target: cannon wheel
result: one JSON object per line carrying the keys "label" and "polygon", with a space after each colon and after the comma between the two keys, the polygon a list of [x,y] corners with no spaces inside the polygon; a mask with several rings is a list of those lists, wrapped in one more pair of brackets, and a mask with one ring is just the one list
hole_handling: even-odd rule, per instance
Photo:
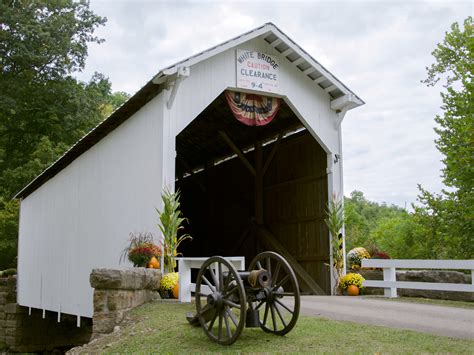
{"label": "cannon wheel", "polygon": [[200,270],[197,277],[195,297],[197,314],[199,315],[199,321],[204,331],[210,339],[220,344],[227,345],[234,343],[241,333],[245,325],[246,303],[246,299],[245,290],[242,281],[233,265],[222,257],[214,256],[205,261]]}
{"label": "cannon wheel", "polygon": [[259,254],[254,258],[250,264],[249,271],[263,269],[267,270],[270,275],[271,282],[269,286],[264,289],[265,298],[252,302],[252,308],[259,310],[260,326],[264,331],[278,335],[286,335],[295,325],[299,316],[300,304],[300,294],[298,282],[294,273],[288,262],[281,256],[274,252],[268,251]]}

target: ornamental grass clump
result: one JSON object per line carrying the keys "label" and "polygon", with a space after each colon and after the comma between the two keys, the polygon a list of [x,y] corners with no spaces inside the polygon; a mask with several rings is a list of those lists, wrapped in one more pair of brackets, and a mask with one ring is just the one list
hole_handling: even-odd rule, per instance
{"label": "ornamental grass clump", "polygon": [[349,273],[339,279],[339,287],[344,290],[348,288],[350,285],[354,285],[360,288],[361,290],[363,287],[363,281],[365,280],[360,274],[354,273]]}

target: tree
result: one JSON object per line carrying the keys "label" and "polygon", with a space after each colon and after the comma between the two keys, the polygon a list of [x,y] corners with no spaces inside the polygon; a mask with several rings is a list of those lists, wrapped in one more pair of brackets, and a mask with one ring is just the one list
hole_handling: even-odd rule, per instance
{"label": "tree", "polygon": [[107,20],[94,14],[85,3],[71,0],[6,0],[0,2],[0,268],[10,266],[16,253],[18,218],[18,203],[10,200],[18,191],[62,154],[74,143],[123,102],[128,97],[122,93],[112,94],[110,81],[98,72],[86,83],[77,81],[71,74],[84,69],[88,43],[102,43],[102,39],[94,36],[94,31]]}
{"label": "tree", "polygon": [[431,256],[435,258],[472,258],[474,254],[474,94],[474,59],[473,55],[474,43],[472,17],[468,17],[464,22],[463,29],[455,22],[451,27],[451,32],[447,32],[444,39],[432,53],[435,61],[427,70],[428,78],[423,82],[429,86],[435,86],[439,81],[444,81],[445,92],[441,92],[443,115],[436,116],[435,120],[438,125],[435,129],[438,137],[435,141],[436,147],[444,156],[442,173],[443,183],[448,187],[439,194],[430,193],[419,186],[420,194],[418,198],[421,206],[414,206],[416,222],[424,229],[427,237],[432,239],[429,243],[436,247],[437,252]]}
{"label": "tree", "polygon": [[[0,90],[0,177],[1,195],[10,198],[26,181],[21,179],[15,183],[7,180],[5,174],[11,177],[12,171],[28,163],[43,138],[47,137],[53,147],[57,151],[71,145],[102,118],[99,106],[105,103],[110,93],[110,82],[100,74],[96,74],[88,84],[79,82],[70,75],[74,72],[83,69],[87,52],[87,43],[103,41],[93,35],[94,30],[106,20],[92,13],[86,5],[68,0],[55,1],[4,1],[0,3]],[[8,183],[11,189],[4,188]]]}
{"label": "tree", "polygon": [[[345,223],[346,245],[346,249],[349,250],[353,248],[362,246],[367,247],[374,246],[378,246],[379,243],[373,232],[378,226],[381,220],[391,218],[397,218],[407,212],[403,209],[394,205],[388,206],[384,203],[380,204],[367,200],[361,191],[356,190],[350,193],[350,198],[345,198],[344,206],[345,210]],[[388,252],[389,250],[384,250]]]}
{"label": "tree", "polygon": [[17,244],[19,203],[17,200],[13,200],[6,202],[0,197],[0,270],[16,267]]}

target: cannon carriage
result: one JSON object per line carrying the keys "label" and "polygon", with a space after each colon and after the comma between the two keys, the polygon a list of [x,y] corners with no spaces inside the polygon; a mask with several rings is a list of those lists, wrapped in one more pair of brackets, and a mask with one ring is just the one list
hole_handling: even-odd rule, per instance
{"label": "cannon carriage", "polygon": [[284,335],[293,329],[298,319],[300,307],[300,294],[298,282],[292,269],[286,260],[277,253],[267,251],[257,255],[250,264],[248,271],[236,270],[234,266],[224,258],[219,256],[212,257],[205,261],[198,273],[195,293],[196,315],[188,314],[187,318],[190,323],[201,327],[210,339],[220,344],[229,345],[235,342],[245,327],[259,327],[266,332],[278,335]]}

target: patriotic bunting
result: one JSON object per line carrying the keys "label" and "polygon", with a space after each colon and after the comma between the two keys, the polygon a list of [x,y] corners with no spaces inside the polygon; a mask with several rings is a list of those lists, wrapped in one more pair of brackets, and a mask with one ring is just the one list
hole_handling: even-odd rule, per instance
{"label": "patriotic bunting", "polygon": [[239,92],[230,91],[226,91],[225,94],[227,101],[236,119],[246,125],[251,126],[262,126],[271,122],[276,115],[280,106],[281,100],[277,98]]}

